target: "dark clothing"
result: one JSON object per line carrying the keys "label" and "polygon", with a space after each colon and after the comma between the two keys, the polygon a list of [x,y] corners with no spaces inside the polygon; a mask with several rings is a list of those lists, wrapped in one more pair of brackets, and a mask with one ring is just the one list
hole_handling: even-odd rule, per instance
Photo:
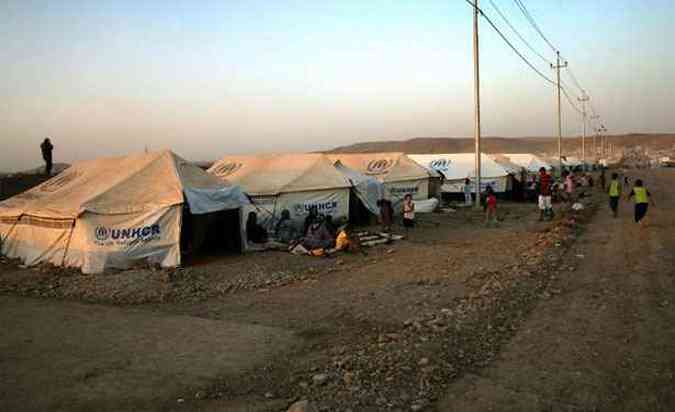
{"label": "dark clothing", "polygon": [[647,213],[648,207],[648,203],[639,203],[635,204],[635,214],[634,218],[636,223],[641,221],[644,218]]}
{"label": "dark clothing", "polygon": [[391,201],[382,199],[384,200],[380,200],[379,209],[380,207],[380,216],[383,226],[388,227],[392,225],[393,219],[393,207]]}
{"label": "dark clothing", "polygon": [[305,219],[304,221],[302,234],[304,235],[302,236],[306,235],[310,227],[318,217],[318,215],[317,214],[309,213]]}
{"label": "dark clothing", "polygon": [[551,175],[547,173],[543,173],[545,174],[540,174],[539,185],[539,194],[543,196],[550,196],[551,194]]}
{"label": "dark clothing", "polygon": [[609,197],[609,203],[610,209],[614,212],[615,216],[618,210],[619,201],[619,197],[618,196],[616,197]]}
{"label": "dark clothing", "polygon": [[403,226],[407,228],[411,228],[414,227],[415,223],[413,219],[411,219],[403,218]]}
{"label": "dark clothing", "polygon": [[266,230],[255,222],[249,220],[246,225],[247,237],[248,241],[255,243],[265,243],[268,239],[268,235]]}
{"label": "dark clothing", "polygon": [[334,239],[322,223],[315,228],[312,226],[309,227],[305,237],[302,241],[302,246],[309,250],[326,248],[330,247],[334,240]]}
{"label": "dark clothing", "polygon": [[283,219],[278,222],[275,229],[275,233],[277,240],[283,243],[289,243],[299,237],[297,230],[293,224],[292,220],[288,219]]}
{"label": "dark clothing", "polygon": [[49,141],[45,140],[40,146],[42,154],[43,159],[45,162],[45,171],[47,175],[51,175],[53,165],[52,161],[52,157],[53,145]]}

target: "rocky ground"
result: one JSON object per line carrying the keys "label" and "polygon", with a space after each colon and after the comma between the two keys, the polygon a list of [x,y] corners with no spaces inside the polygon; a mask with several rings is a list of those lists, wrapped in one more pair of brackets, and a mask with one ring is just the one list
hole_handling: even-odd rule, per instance
{"label": "rocky ground", "polygon": [[[540,306],[561,299],[565,292],[565,278],[573,276],[586,259],[584,250],[577,246],[598,209],[604,210],[604,197],[597,192],[583,199],[584,211],[557,215],[553,222],[538,223],[534,204],[500,203],[500,227],[487,229],[481,225],[481,215],[469,210],[423,216],[418,227],[403,241],[368,249],[367,255],[341,255],[335,258],[311,258],[273,252],[203,261],[192,267],[171,271],[144,269],[89,276],[53,268],[24,269],[9,261],[0,265],[0,294],[103,304],[179,317],[240,324],[287,330],[300,342],[276,354],[272,359],[251,357],[250,368],[233,376],[224,366],[208,382],[185,380],[175,394],[153,404],[160,410],[284,411],[297,401],[308,401],[294,410],[358,411],[371,410],[447,410],[448,389],[457,382],[494,364]],[[237,349],[224,346],[223,352]]]}

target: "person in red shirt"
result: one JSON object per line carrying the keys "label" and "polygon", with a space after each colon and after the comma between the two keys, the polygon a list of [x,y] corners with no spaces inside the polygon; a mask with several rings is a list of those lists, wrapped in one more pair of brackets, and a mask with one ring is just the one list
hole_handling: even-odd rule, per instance
{"label": "person in red shirt", "polygon": [[545,168],[541,167],[539,170],[539,189],[538,204],[540,212],[539,220],[542,221],[546,217],[552,218],[553,216],[551,189],[552,179],[550,174],[548,174]]}
{"label": "person in red shirt", "polygon": [[492,222],[497,224],[497,199],[495,194],[491,186],[487,186],[486,191],[487,198],[486,201],[486,206],[485,225],[487,226]]}

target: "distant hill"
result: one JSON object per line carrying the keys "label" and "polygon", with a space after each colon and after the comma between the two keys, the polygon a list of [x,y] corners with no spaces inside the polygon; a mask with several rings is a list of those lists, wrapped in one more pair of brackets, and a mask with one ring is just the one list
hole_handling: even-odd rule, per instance
{"label": "distant hill", "polygon": [[[334,148],[329,152],[340,153],[404,152],[414,154],[435,153],[466,153],[473,152],[475,148],[473,138],[422,137],[401,141],[378,141],[366,142]],[[489,153],[532,153],[553,154],[557,153],[557,138],[551,137],[532,137],[518,138],[482,137],[481,142],[482,151]],[[614,144],[617,148],[641,146],[654,150],[675,150],[675,134],[628,134],[608,136],[607,142]],[[563,139],[563,153],[570,155],[581,154],[581,137],[572,137]],[[594,139],[590,135],[586,141],[587,152],[590,156]]]}

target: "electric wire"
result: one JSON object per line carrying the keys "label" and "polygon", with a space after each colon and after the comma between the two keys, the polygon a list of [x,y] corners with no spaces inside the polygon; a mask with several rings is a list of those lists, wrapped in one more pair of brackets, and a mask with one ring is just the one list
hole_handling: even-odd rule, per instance
{"label": "electric wire", "polygon": [[521,0],[514,0],[514,1],[523,14],[533,27],[539,34],[542,38],[549,46],[554,52],[558,52],[558,48],[553,45],[544,34],[542,30],[540,29],[538,25]]}

